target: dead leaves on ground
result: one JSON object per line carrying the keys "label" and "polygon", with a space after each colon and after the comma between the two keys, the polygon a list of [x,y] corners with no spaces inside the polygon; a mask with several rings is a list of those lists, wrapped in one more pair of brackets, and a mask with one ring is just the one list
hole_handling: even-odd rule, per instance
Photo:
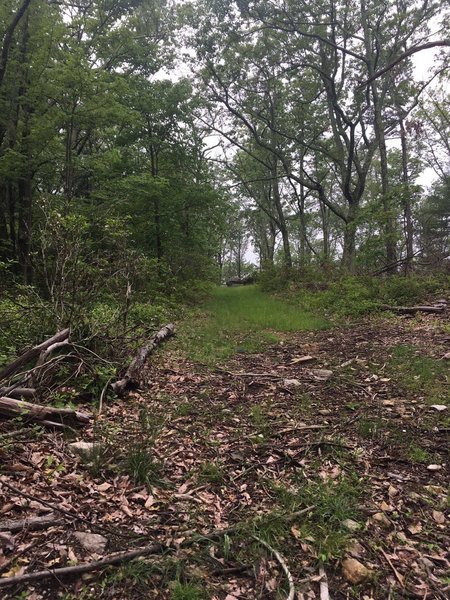
{"label": "dead leaves on ground", "polygon": [[[249,522],[280,508],[272,486],[294,489],[300,479],[305,487],[318,480],[333,485],[352,474],[364,485],[364,496],[356,519],[347,519],[348,543],[342,557],[331,557],[327,568],[328,584],[333,598],[347,598],[351,586],[354,598],[387,598],[392,589],[398,597],[443,598],[448,593],[450,564],[447,495],[449,464],[445,452],[449,434],[441,424],[448,413],[442,404],[427,405],[419,394],[405,392],[388,368],[389,347],[405,342],[441,357],[446,353],[437,317],[418,319],[415,326],[399,319],[324,332],[292,334],[263,354],[238,356],[227,363],[225,371],[211,370],[166,353],[151,368],[149,389],[122,400],[109,401],[99,423],[122,452],[127,446],[127,432],[135,431],[140,408],[147,407],[160,423],[151,451],[162,466],[161,477],[149,485],[140,485],[128,474],[116,472],[114,460],[93,476],[82,458],[68,451],[68,442],[58,433],[45,433],[33,439],[2,440],[2,478],[37,499],[30,499],[0,486],[2,521],[46,515],[52,511],[65,522],[36,531],[2,532],[0,536],[0,569],[2,577],[90,560],[112,551],[130,548],[143,538],[177,548],[183,576],[208,583],[210,596],[218,600],[276,598],[285,581],[277,562],[262,551],[253,555],[247,539],[231,538],[228,551],[216,543],[207,550],[195,547],[182,550],[183,543],[194,535]],[[305,534],[301,522],[292,524],[275,544],[289,565],[299,592],[305,598],[320,598],[316,539]],[[170,582],[155,573],[146,589],[147,598],[170,598]],[[59,584],[34,585],[33,599],[54,598]],[[123,598],[141,598],[131,585],[120,587]],[[87,431],[85,442],[95,442],[99,431]],[[411,460],[415,446],[419,446],[424,457],[416,450],[417,460]],[[254,374],[240,377],[238,372]]]}

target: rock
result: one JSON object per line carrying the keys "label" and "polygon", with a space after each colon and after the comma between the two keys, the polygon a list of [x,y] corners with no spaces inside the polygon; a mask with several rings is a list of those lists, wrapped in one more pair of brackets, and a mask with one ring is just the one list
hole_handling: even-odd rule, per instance
{"label": "rock", "polygon": [[398,489],[393,486],[394,485],[389,485],[388,492],[389,496],[392,497],[396,496],[398,493]]}
{"label": "rock", "polygon": [[445,405],[433,404],[435,405],[431,405],[431,409],[432,408],[437,411],[440,412],[447,410],[448,407]]}
{"label": "rock", "polygon": [[326,416],[332,414],[332,411],[328,409],[321,409],[317,412],[320,414],[324,416]]}
{"label": "rock", "polygon": [[440,465],[435,464],[431,464],[427,466],[427,470],[434,472],[438,471],[442,469],[442,466]]}
{"label": "rock", "polygon": [[333,375],[333,371],[325,369],[315,369],[311,370],[311,373],[315,379],[322,381],[326,381],[330,379]]}
{"label": "rock", "polygon": [[297,387],[301,385],[301,382],[297,379],[287,379],[283,380],[283,385],[286,387]]}
{"label": "rock", "polygon": [[345,519],[342,523],[347,530],[352,531],[357,531],[361,529],[361,524],[351,519]]}
{"label": "rock", "polygon": [[375,514],[374,514],[372,518],[373,520],[382,525],[386,526],[390,526],[391,524],[389,520],[383,512],[379,512]]}
{"label": "rock", "polygon": [[99,449],[99,445],[93,442],[78,441],[69,444],[68,447],[71,452],[83,458],[89,458]]}
{"label": "rock", "polygon": [[393,400],[389,400],[383,400],[382,405],[385,406],[389,407],[393,407],[395,406],[395,402]]}
{"label": "rock", "polygon": [[75,532],[75,537],[82,547],[89,552],[98,554],[102,554],[104,552],[108,539],[100,535],[87,532]]}
{"label": "rock", "polygon": [[353,584],[359,584],[369,579],[373,572],[370,570],[357,560],[353,558],[345,558],[342,563],[342,569],[343,575],[346,580]]}
{"label": "rock", "polygon": [[432,513],[434,521],[439,524],[445,524],[446,520],[446,518],[443,512],[435,510],[433,510]]}

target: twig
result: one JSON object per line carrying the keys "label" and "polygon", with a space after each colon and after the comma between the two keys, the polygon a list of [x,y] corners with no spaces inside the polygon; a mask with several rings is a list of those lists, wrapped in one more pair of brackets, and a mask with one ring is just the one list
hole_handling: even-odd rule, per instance
{"label": "twig", "polygon": [[320,581],[320,600],[330,600],[327,576],[323,566],[320,566],[319,570],[319,574],[321,578]]}
{"label": "twig", "polygon": [[283,570],[287,578],[289,585],[289,592],[285,600],[294,600],[295,594],[295,589],[294,582],[293,578],[285,561],[281,554],[266,542],[260,538],[254,535],[253,538],[270,551],[275,557],[279,563]]}
{"label": "twig", "polygon": [[381,547],[380,550],[387,562],[391,568],[396,578],[402,587],[404,587],[404,578],[397,570],[390,559]]}
{"label": "twig", "polygon": [[101,560],[84,563],[74,566],[43,570],[12,577],[0,578],[0,588],[55,577],[56,578],[69,575],[76,575],[100,569],[106,566],[123,563],[138,557],[160,553],[168,549],[159,543],[146,547],[113,555],[107,556]]}
{"label": "twig", "polygon": [[110,377],[105,385],[102,390],[99,401],[99,406],[97,415],[100,415],[102,411],[103,403],[104,398],[108,388],[113,378],[114,377]]}
{"label": "twig", "polygon": [[61,519],[58,519],[53,513],[41,517],[27,518],[19,520],[7,520],[0,523],[0,531],[8,531],[14,533],[25,529],[32,530],[44,529],[50,527],[63,524],[65,522]]}

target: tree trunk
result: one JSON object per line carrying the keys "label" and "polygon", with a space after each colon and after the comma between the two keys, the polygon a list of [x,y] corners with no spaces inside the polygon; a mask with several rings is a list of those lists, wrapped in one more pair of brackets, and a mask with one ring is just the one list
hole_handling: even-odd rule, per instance
{"label": "tree trunk", "polygon": [[[382,111],[382,99],[379,92],[376,80],[372,80],[370,84],[370,90],[372,95],[374,115],[374,126],[380,161],[381,190],[382,200],[385,217],[384,229],[385,233],[386,260],[388,265],[395,265],[397,260],[397,254],[395,228],[395,217],[392,213],[392,203],[389,192],[390,192],[388,169],[388,164],[386,142]],[[377,59],[377,54],[373,48],[373,40],[372,29],[369,23],[369,14],[364,0],[361,0],[360,4],[366,54],[366,60],[368,69],[369,79],[372,78],[375,72],[375,62]],[[395,272],[397,267],[393,266],[388,272]]]}
{"label": "tree trunk", "polygon": [[404,225],[406,245],[405,275],[410,271],[414,254],[413,243],[413,225],[412,216],[411,197],[409,185],[408,160],[408,153],[406,132],[403,119],[404,118],[399,117],[402,158],[402,182],[404,186]]}

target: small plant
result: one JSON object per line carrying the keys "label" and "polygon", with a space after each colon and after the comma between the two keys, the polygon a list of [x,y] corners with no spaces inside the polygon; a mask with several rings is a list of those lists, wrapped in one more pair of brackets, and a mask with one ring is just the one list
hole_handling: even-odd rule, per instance
{"label": "small plant", "polygon": [[206,591],[200,587],[196,584],[191,582],[184,583],[177,581],[173,586],[171,594],[171,600],[207,600]]}
{"label": "small plant", "polygon": [[183,402],[176,407],[175,412],[176,416],[183,417],[191,415],[194,411],[195,410],[193,405],[189,402]]}
{"label": "small plant", "polygon": [[220,484],[224,482],[225,476],[223,469],[215,463],[211,462],[205,462],[202,466],[199,473],[199,481],[207,483],[216,484]]}
{"label": "small plant", "polygon": [[265,433],[269,428],[270,423],[266,415],[262,406],[258,405],[252,407],[250,411],[250,417],[253,424],[260,432]]}
{"label": "small plant", "polygon": [[424,449],[417,445],[411,444],[408,449],[407,454],[409,459],[414,462],[421,463],[429,463],[432,459],[429,453]]}
{"label": "small plant", "polygon": [[[302,538],[309,538],[316,549],[318,558],[324,562],[339,556],[344,549],[348,539],[349,533],[342,523],[347,519],[356,518],[358,513],[357,506],[361,491],[360,482],[355,478],[330,481],[300,482],[297,488],[289,489],[283,486],[272,485],[284,512],[294,512],[307,506],[312,506],[311,511],[302,517],[298,524]],[[271,516],[270,519],[266,519],[257,527],[262,537],[269,542],[268,533],[273,537],[282,535],[286,528],[286,523],[281,517]]]}
{"label": "small plant", "polygon": [[445,385],[445,381],[448,369],[448,365],[443,361],[436,359],[432,357],[423,355],[423,350],[404,344],[395,346],[392,350],[392,357],[389,364],[391,372],[395,373],[397,380],[408,390],[414,393],[422,393],[430,403],[444,403],[448,402],[448,394]]}
{"label": "small plant", "polygon": [[129,449],[123,462],[122,469],[125,473],[129,474],[137,484],[148,485],[154,484],[160,479],[161,465],[155,461],[150,447],[144,442],[135,442]]}
{"label": "small plant", "polygon": [[384,427],[384,422],[380,419],[372,419],[374,420],[361,419],[358,423],[357,429],[360,436],[364,438],[379,438]]}

